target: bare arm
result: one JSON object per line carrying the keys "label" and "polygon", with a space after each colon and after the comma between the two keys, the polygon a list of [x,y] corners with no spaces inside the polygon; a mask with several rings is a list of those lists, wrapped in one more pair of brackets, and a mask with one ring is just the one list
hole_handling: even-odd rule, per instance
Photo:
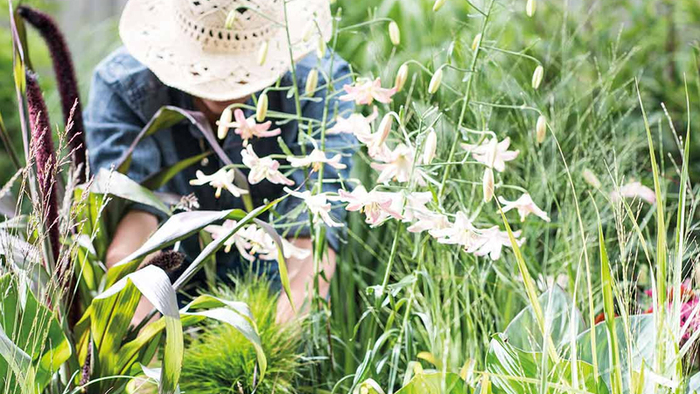
{"label": "bare arm", "polygon": [[[286,260],[289,277],[292,296],[297,312],[304,314],[308,311],[300,309],[305,306],[308,308],[309,302],[313,294],[314,264],[312,255],[307,258],[302,260],[291,258]],[[287,298],[286,293],[282,292],[278,303],[277,312],[277,320],[280,322],[286,322],[293,319],[295,315]],[[328,251],[323,260],[322,269],[326,278],[330,281],[335,272],[336,266],[336,255],[334,250],[328,248]],[[289,239],[289,242],[300,248],[312,250],[312,240],[308,238]],[[319,280],[319,296],[325,297],[329,294],[330,283],[321,278]]]}
{"label": "bare arm", "polygon": [[[107,251],[105,263],[108,269],[128,256],[142,246],[158,227],[158,221],[156,217],[150,213],[134,210],[127,213],[121,220],[118,225],[113,239]],[[152,304],[142,297],[132,320],[132,326],[140,323],[153,308]]]}

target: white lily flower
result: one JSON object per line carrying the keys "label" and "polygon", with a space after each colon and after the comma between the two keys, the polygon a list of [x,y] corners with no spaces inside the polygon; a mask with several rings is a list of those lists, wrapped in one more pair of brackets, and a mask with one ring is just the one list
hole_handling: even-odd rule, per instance
{"label": "white lily flower", "polygon": [[377,108],[375,106],[371,115],[367,117],[355,112],[346,118],[337,117],[335,125],[327,130],[326,133],[330,135],[343,133],[354,134],[360,141],[364,143],[363,139],[367,139],[372,134],[371,127],[371,123],[377,118],[378,114]]}
{"label": "white lily flower", "polygon": [[[433,200],[433,196],[431,192],[413,192],[408,195],[406,203],[403,209],[403,216],[405,222],[410,222],[416,219],[419,214],[424,213],[430,212],[428,208],[426,208],[426,204]],[[401,195],[399,203],[403,204],[403,196]]]}
{"label": "white lily flower", "polygon": [[[495,226],[481,231],[478,242],[473,245],[467,252],[472,253],[477,256],[489,256],[491,260],[498,260],[501,255],[503,247],[512,247],[512,245],[507,231],[500,231],[499,226]],[[516,242],[520,247],[525,241],[525,239],[518,239],[521,234],[521,230],[513,232],[513,234],[516,238]]]}
{"label": "white lily flower", "polygon": [[400,193],[381,192],[373,190],[369,192],[362,185],[358,185],[351,194],[343,190],[338,191],[340,197],[333,197],[334,200],[342,201],[348,203],[345,210],[352,211],[358,211],[365,214],[367,223],[375,227],[381,224],[390,217],[397,219],[402,219],[401,214],[392,208],[392,204],[397,197],[401,197]]}
{"label": "white lily flower", "polygon": [[433,236],[437,238],[435,234],[440,234],[439,231],[449,228],[451,224],[446,215],[426,210],[424,211],[417,212],[413,215],[416,220],[412,225],[407,228],[408,231],[414,233],[419,233],[427,231]]}
{"label": "white lily flower", "polygon": [[302,199],[312,215],[314,222],[320,220],[330,227],[343,227],[342,223],[335,222],[330,215],[331,205],[328,201],[328,197],[326,193],[323,193],[312,195],[310,191],[296,192],[286,187],[283,190],[290,195]]}
{"label": "white lily flower", "polygon": [[263,179],[267,179],[270,182],[276,184],[281,184],[289,186],[294,185],[294,181],[284,176],[279,170],[280,163],[276,160],[267,157],[259,158],[253,149],[252,145],[248,145],[245,150],[241,150],[242,163],[250,169],[248,180],[250,184],[259,184]]}
{"label": "white lily flower", "polygon": [[504,213],[516,208],[520,216],[521,221],[522,223],[529,214],[533,214],[538,217],[547,222],[551,222],[547,214],[536,205],[529,194],[530,193],[525,193],[518,199],[514,201],[509,201],[500,196],[499,199],[500,203],[503,204],[502,209]]}
{"label": "white lily flower", "polygon": [[[243,228],[228,238],[224,243],[224,251],[228,254],[234,245],[242,255],[253,246],[242,237]],[[233,220],[227,220],[221,225],[209,225],[204,228],[205,231],[209,232],[214,240],[224,236],[225,233],[235,228],[238,222]]]}
{"label": "white lily flower", "polygon": [[288,156],[287,159],[291,166],[298,168],[307,167],[311,166],[313,171],[320,171],[323,164],[327,164],[337,169],[345,169],[346,165],[341,162],[342,157],[339,153],[329,159],[324,152],[318,149],[314,149],[308,156],[298,158],[292,156]]}
{"label": "white lily flower", "polygon": [[416,177],[418,185],[422,186],[426,185],[425,176],[420,168],[414,168],[415,153],[413,149],[401,143],[392,151],[387,148],[382,154],[377,155],[377,159],[385,163],[372,163],[370,167],[381,172],[376,183],[385,183],[391,180],[395,180],[401,183],[408,182],[412,174]]}
{"label": "white lily flower", "polygon": [[235,171],[231,169],[227,171],[225,168],[223,168],[211,175],[207,175],[199,170],[195,173],[197,178],[189,181],[190,185],[197,186],[208,184],[216,189],[215,198],[220,198],[222,189],[227,189],[234,197],[239,197],[243,194],[247,194],[249,191],[236,187],[233,182],[235,177]]}
{"label": "white lily flower", "polygon": [[653,205],[656,201],[656,196],[654,190],[650,189],[650,188],[643,185],[639,182],[633,182],[623,186],[617,191],[613,191],[611,194],[611,199],[616,202],[621,200],[623,198],[639,198],[644,201],[648,203]]}
{"label": "white lily flower", "polygon": [[457,244],[462,246],[465,250],[469,250],[479,243],[480,237],[478,230],[473,225],[471,220],[461,211],[456,214],[455,222],[443,229],[430,232],[440,243],[447,244]]}
{"label": "white lily flower", "polygon": [[500,172],[505,171],[505,162],[514,160],[518,155],[520,151],[509,151],[508,148],[510,145],[510,138],[508,137],[499,143],[496,138],[486,139],[481,145],[461,144],[462,147],[472,153],[473,158],[483,164]]}

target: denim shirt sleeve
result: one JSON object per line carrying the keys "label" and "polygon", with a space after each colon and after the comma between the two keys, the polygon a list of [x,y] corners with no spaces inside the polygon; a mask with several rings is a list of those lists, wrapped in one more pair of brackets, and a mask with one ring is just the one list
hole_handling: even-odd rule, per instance
{"label": "denim shirt sleeve", "polygon": [[[94,175],[102,168],[109,170],[119,161],[145,125],[143,121],[128,104],[128,100],[124,96],[126,89],[118,79],[107,71],[108,67],[101,67],[95,72],[92,83],[88,105],[85,112],[86,126],[86,142],[89,153],[91,170]],[[161,168],[161,154],[154,137],[150,136],[143,139],[137,146],[133,152],[131,165],[126,175],[136,182],[140,182]],[[166,214],[152,207],[142,204],[132,204],[129,208],[147,212],[153,214],[160,220],[167,218]]]}
{"label": "denim shirt sleeve", "polygon": [[[302,117],[323,120],[326,98],[328,98],[327,128],[332,126],[337,115],[348,117],[354,109],[354,103],[337,99],[342,93],[344,85],[352,83],[351,71],[348,63],[336,55],[328,55],[321,61],[318,88],[313,100],[303,100],[302,105]],[[336,193],[342,186],[340,182],[326,182],[325,180],[347,179],[353,166],[353,156],[357,148],[357,141],[353,134],[342,133],[338,134],[325,135],[325,151],[328,157],[340,153],[342,157],[342,163],[346,165],[345,169],[339,170],[328,165],[324,165],[324,182],[322,192]],[[304,209],[300,215],[286,215],[302,204],[302,200],[293,197],[289,197],[279,204],[276,209],[279,213],[288,217],[290,221],[298,222],[302,221],[308,223],[308,212]],[[326,226],[326,239],[330,247],[337,252],[340,246],[340,240],[345,232],[345,227],[338,228]],[[312,184],[318,177],[315,173],[307,181],[304,171],[297,170],[293,172],[291,176],[297,187],[305,182]],[[337,222],[345,223],[346,211],[340,204],[334,202],[331,214],[332,218]],[[302,63],[298,82],[301,90],[305,85],[309,70],[317,64],[306,65]],[[309,235],[308,224],[291,227],[289,234],[298,236]],[[299,142],[290,148],[296,156],[302,156],[301,141],[296,141]],[[334,84],[331,92],[323,86],[327,84],[324,75],[328,75]],[[313,146],[310,142],[306,142],[305,147],[307,155],[313,150]],[[314,128],[317,144],[320,137],[320,129]],[[314,62],[318,61],[316,57],[312,56]],[[332,70],[329,70],[332,62]]]}

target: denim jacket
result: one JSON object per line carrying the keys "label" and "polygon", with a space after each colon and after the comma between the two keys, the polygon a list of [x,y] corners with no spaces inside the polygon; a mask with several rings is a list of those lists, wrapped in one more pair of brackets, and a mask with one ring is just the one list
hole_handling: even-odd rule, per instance
{"label": "denim jacket", "polygon": [[[161,107],[168,105],[194,110],[193,99],[190,95],[165,85],[147,68],[131,56],[125,49],[120,48],[99,64],[94,73],[88,105],[86,109],[86,141],[89,152],[91,172],[95,173],[102,168],[109,169],[116,164],[142,129]],[[186,121],[142,139],[133,153],[133,160],[127,175],[132,179],[139,182],[162,169],[209,150],[207,143],[196,127]],[[337,100],[343,85],[352,82],[348,63],[336,55],[327,54],[322,60],[311,54],[296,64],[297,83],[302,92],[310,71],[316,67],[319,71],[319,89],[313,98],[301,97],[301,112],[303,117],[322,120],[324,116],[324,100],[327,93],[325,75],[334,82],[326,118],[329,126],[338,115],[346,117],[353,111],[353,103]],[[160,191],[184,195],[194,193],[202,210],[219,210],[244,207],[241,200],[224,191],[217,200],[210,186],[191,186],[189,182],[198,170],[210,175],[224,165],[216,155],[210,155],[208,159],[185,169],[171,180]],[[358,143],[351,134],[326,135],[325,150],[328,155],[342,153],[347,169],[340,171],[324,165],[324,179],[347,179],[352,165],[352,156]],[[302,155],[301,142],[306,144],[307,154],[314,148],[306,138],[299,142],[297,121],[273,123],[272,128],[281,128],[281,137],[295,155]],[[250,193],[255,205],[259,206],[266,200],[272,200],[283,193],[282,186],[264,181],[251,187]],[[296,115],[296,103],[293,96],[288,97],[287,90],[268,92],[270,110]],[[234,164],[241,164],[242,139],[232,131],[219,143]],[[302,201],[290,196],[274,209],[281,215],[301,211],[302,215],[289,219],[295,223],[309,223],[306,209],[295,209]],[[261,157],[271,154],[283,154],[275,137],[250,140],[256,153]],[[308,235],[308,225],[288,225],[279,227],[280,234],[295,235]],[[341,235],[336,228],[328,228],[326,233],[329,244],[333,249],[338,250]],[[304,171],[298,170],[289,176],[304,191],[306,181]],[[338,221],[343,222],[345,218],[344,209],[335,206],[331,215]],[[280,87],[293,86],[292,72],[288,72],[279,82]],[[324,191],[336,191],[341,184],[324,183]],[[156,211],[141,205],[134,205],[132,209],[144,210],[165,218]],[[253,110],[245,109],[246,117],[253,116]],[[247,104],[253,105],[252,96]],[[302,130],[307,133],[307,127],[303,125]]]}

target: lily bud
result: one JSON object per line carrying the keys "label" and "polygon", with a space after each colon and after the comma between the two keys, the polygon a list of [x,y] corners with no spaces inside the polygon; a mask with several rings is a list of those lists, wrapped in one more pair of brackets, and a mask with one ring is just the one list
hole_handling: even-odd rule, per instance
{"label": "lily bud", "polygon": [[318,70],[316,69],[312,69],[309,73],[307,77],[307,79],[305,87],[305,93],[306,95],[313,96],[316,90],[318,82]]}
{"label": "lily bud", "polygon": [[222,140],[225,138],[228,133],[230,125],[233,119],[233,112],[231,108],[226,108],[223,112],[218,123],[218,127],[217,134],[218,138]]}
{"label": "lily bud", "polygon": [[395,21],[391,21],[389,25],[389,36],[391,41],[394,46],[398,46],[400,43],[400,30],[398,25]]}
{"label": "lily bud", "polygon": [[390,114],[386,114],[382,119],[378,128],[378,132],[380,136],[376,143],[376,147],[381,146],[386,140],[391,131],[392,126],[394,117]]}
{"label": "lily bud", "polygon": [[263,122],[266,117],[268,109],[269,102],[268,97],[266,93],[264,93],[259,97],[256,109],[256,118],[257,122]]}
{"label": "lily bud", "polygon": [[433,6],[433,12],[437,12],[446,2],[448,0],[436,0]]}
{"label": "lily bud", "polygon": [[532,17],[534,15],[536,8],[536,0],[528,0],[526,6],[526,13],[528,17]]}
{"label": "lily bud", "polygon": [[542,65],[538,65],[533,74],[532,79],[532,88],[534,89],[538,89],[542,81],[543,77],[544,69]]}
{"label": "lily bud", "polygon": [[426,138],[425,145],[423,160],[424,164],[430,164],[434,158],[436,154],[437,144],[437,135],[434,129],[431,128]]}
{"label": "lily bud", "polygon": [[544,140],[546,136],[547,127],[547,123],[546,118],[542,115],[540,115],[537,121],[536,128],[536,140],[538,144],[541,144]]}
{"label": "lily bud", "polygon": [[321,59],[325,56],[326,50],[326,43],[322,35],[318,35],[317,50],[317,55],[319,59]]}
{"label": "lily bud", "polygon": [[430,81],[428,90],[429,94],[435,94],[439,88],[441,84],[443,76],[443,73],[442,68],[439,68],[433,75]]}
{"label": "lily bud", "polygon": [[308,23],[305,30],[304,31],[302,38],[304,42],[308,42],[311,38],[315,30],[315,25],[313,21]]}
{"label": "lily bud", "polygon": [[401,91],[403,88],[407,80],[408,76],[408,66],[407,64],[403,64],[399,69],[396,76],[395,83],[395,87],[397,92]]}
{"label": "lily bud", "polygon": [[471,48],[474,51],[476,51],[479,44],[481,40],[482,34],[480,33],[474,37]]}
{"label": "lily bud", "polygon": [[584,179],[589,185],[595,189],[600,189],[601,185],[602,186],[600,181],[598,178],[590,169],[587,168],[583,170],[582,175]]}
{"label": "lily bud", "polygon": [[265,62],[267,57],[269,45],[268,41],[264,41],[259,49],[258,56],[258,64],[263,66]]}
{"label": "lily bud", "polygon": [[483,178],[483,201],[486,203],[491,201],[493,197],[494,193],[494,174],[492,168],[487,168],[484,173]]}
{"label": "lily bud", "polygon": [[236,19],[236,15],[239,11],[236,9],[232,9],[228,14],[225,23],[225,29],[229,30],[232,29],[234,23]]}

